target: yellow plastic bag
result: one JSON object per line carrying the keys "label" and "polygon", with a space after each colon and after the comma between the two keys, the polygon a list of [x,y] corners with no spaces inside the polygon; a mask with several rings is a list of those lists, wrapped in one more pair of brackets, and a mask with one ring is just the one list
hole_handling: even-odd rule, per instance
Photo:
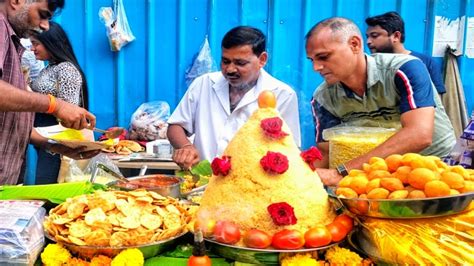
{"label": "yellow plastic bag", "polygon": [[367,219],[363,224],[363,229],[359,239],[360,246],[369,254],[374,254],[388,263],[398,264],[421,265],[474,265],[474,209],[471,202],[470,211],[460,214],[435,218],[400,220],[377,219],[373,218]]}

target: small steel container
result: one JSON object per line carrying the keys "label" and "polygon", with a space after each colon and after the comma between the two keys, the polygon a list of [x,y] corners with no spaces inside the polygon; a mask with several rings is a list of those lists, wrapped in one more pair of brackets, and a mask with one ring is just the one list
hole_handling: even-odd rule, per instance
{"label": "small steel container", "polygon": [[128,178],[129,182],[120,181],[120,180],[109,183],[108,186],[114,189],[124,190],[128,191],[138,189],[145,189],[149,191],[153,191],[158,193],[163,196],[168,196],[176,198],[181,198],[181,192],[180,187],[183,180],[182,178],[177,176],[172,175],[156,174],[151,175],[147,175]]}

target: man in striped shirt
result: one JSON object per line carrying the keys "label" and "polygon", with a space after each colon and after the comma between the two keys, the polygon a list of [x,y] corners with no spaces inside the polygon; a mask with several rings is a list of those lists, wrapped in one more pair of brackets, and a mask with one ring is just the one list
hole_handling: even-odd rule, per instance
{"label": "man in striped shirt", "polygon": [[[314,70],[320,73],[325,80],[316,90],[312,98],[313,113],[316,129],[316,142],[324,156],[323,160],[317,163],[318,173],[326,185],[335,185],[348,170],[361,167],[364,162],[368,162],[371,157],[376,156],[384,158],[392,154],[401,154],[412,152],[428,155],[447,156],[455,143],[454,132],[425,66],[419,59],[408,55],[394,54],[384,54],[366,55],[363,50],[363,41],[359,28],[351,21],[345,18],[335,17],[318,22],[306,35],[306,52],[313,65]],[[379,146],[367,153],[333,169],[328,169],[328,143],[322,137],[321,133],[325,129],[355,122],[359,124],[386,125],[397,123],[400,127],[399,131]]]}
{"label": "man in striped shirt", "polygon": [[0,184],[15,184],[22,179],[22,173],[24,169],[25,151],[29,142],[54,152],[63,154],[76,159],[85,158],[96,155],[97,151],[83,153],[81,149],[73,150],[61,145],[51,145],[32,128],[34,112],[49,112],[61,119],[63,126],[79,129],[95,125],[95,117],[86,110],[58,99],[55,101],[46,95],[39,94],[26,91],[26,83],[21,68],[21,56],[24,50],[20,43],[20,37],[27,37],[30,31],[36,31],[47,30],[49,26],[49,20],[56,9],[64,7],[64,0],[6,0],[0,2],[0,130]]}

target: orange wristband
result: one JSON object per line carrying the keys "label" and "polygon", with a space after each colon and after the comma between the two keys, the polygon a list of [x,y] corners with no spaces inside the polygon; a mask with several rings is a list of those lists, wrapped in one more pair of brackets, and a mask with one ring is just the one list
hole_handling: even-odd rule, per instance
{"label": "orange wristband", "polygon": [[56,99],[53,95],[49,94],[48,93],[49,101],[49,106],[47,111],[45,112],[49,114],[50,114],[54,112],[56,108],[56,103],[57,105]]}

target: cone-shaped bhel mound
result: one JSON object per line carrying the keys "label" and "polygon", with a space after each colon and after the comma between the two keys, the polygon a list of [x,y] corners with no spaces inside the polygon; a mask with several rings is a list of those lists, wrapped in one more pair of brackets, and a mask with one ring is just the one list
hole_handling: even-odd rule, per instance
{"label": "cone-shaped bhel mound", "polygon": [[[229,144],[219,162],[213,161],[213,175],[202,198],[197,219],[203,222],[208,221],[230,221],[238,225],[242,232],[252,229],[259,229],[271,235],[283,229],[296,229],[303,233],[309,229],[318,225],[325,225],[333,221],[335,215],[328,201],[328,196],[319,177],[303,159],[287,125],[280,117],[278,111],[271,106],[260,104],[260,108],[253,113],[249,119],[240,129]],[[267,207],[276,203],[283,203],[277,205],[276,215],[280,214],[282,220],[277,222]],[[286,217],[288,208],[278,209],[281,205],[292,206],[295,219]],[[273,126],[276,122],[280,124],[281,128]]]}

